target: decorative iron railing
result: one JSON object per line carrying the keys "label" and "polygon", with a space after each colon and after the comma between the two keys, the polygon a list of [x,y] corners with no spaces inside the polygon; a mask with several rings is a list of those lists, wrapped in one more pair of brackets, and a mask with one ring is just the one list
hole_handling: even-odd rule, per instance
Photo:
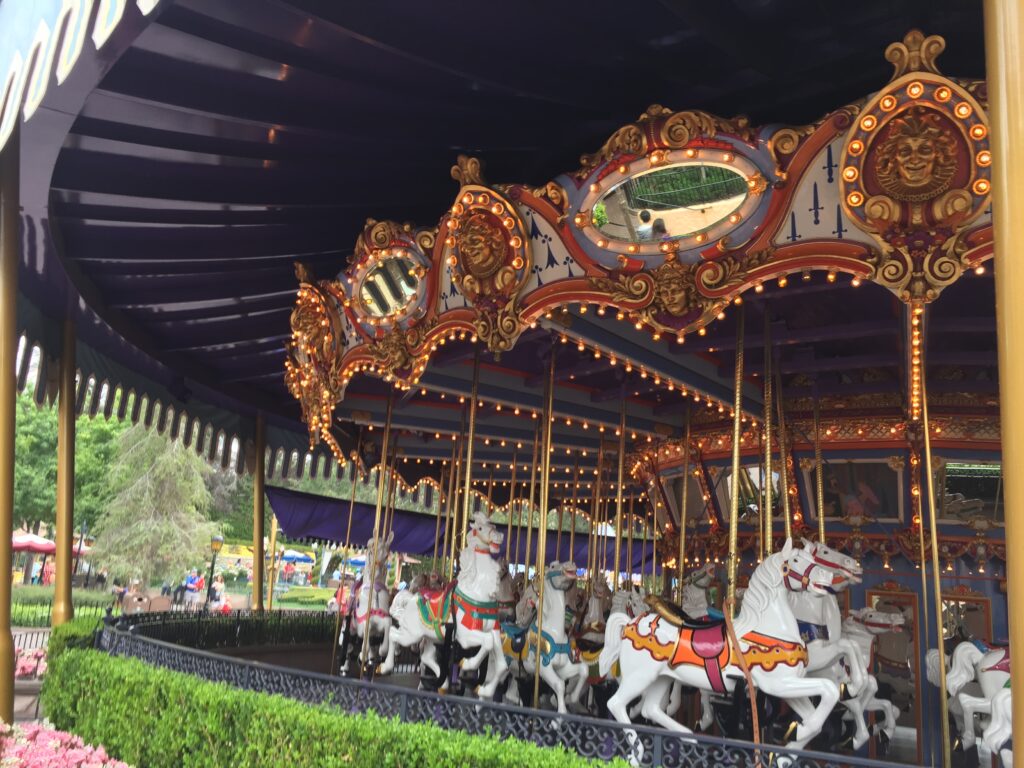
{"label": "decorative iron railing", "polygon": [[[787,764],[791,768],[891,768],[892,764],[853,757],[785,750],[701,735],[687,735],[645,726],[625,726],[614,721],[543,711],[449,695],[444,696],[382,683],[335,677],[239,659],[152,638],[156,631],[166,636],[180,623],[149,617],[128,631],[107,626],[99,638],[99,647],[112,655],[137,658],[153,665],[249,690],[280,694],[311,704],[329,704],[346,713],[373,712],[407,722],[426,722],[475,734],[502,734],[548,747],[561,745],[585,757],[607,760],[620,757],[642,766],[717,768],[724,766],[739,768]],[[253,614],[237,617],[242,624],[256,619]]]}

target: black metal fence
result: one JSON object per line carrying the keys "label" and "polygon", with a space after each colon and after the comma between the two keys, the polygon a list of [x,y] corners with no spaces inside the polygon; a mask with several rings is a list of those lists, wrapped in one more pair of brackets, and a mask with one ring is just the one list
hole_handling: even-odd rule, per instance
{"label": "black metal fence", "polygon": [[[187,639],[202,641],[227,638],[226,629],[186,629],[178,622],[147,615],[144,621],[128,630],[106,627],[99,639],[100,648],[113,655],[137,658],[150,664],[248,690],[280,694],[309,704],[328,704],[348,713],[373,712],[407,722],[431,722],[441,727],[476,734],[499,734],[530,741],[542,746],[563,746],[587,757],[608,760],[619,756],[642,766],[718,768],[725,765],[745,768],[783,764],[795,768],[888,768],[891,764],[859,758],[779,749],[700,735],[687,735],[645,726],[625,726],[614,721],[536,710],[449,695],[445,696],[386,684],[323,675],[229,657],[166,641],[177,629],[195,633],[175,638],[179,643]],[[244,614],[234,617],[240,637],[273,636],[273,628],[258,636],[250,624],[259,620],[275,625],[274,615]],[[319,620],[310,616],[311,627]]]}

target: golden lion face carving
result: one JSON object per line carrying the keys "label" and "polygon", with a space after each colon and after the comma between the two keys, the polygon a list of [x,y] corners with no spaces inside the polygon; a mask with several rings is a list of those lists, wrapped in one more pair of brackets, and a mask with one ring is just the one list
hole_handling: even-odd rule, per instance
{"label": "golden lion face carving", "polygon": [[875,163],[878,181],[889,196],[898,201],[913,202],[933,199],[947,190],[957,169],[956,142],[949,129],[942,126],[939,114],[921,107],[914,107],[890,123],[888,134],[879,146]]}
{"label": "golden lion face carving", "polygon": [[459,239],[459,252],[464,270],[478,280],[484,280],[496,274],[505,262],[507,245],[504,231],[495,217],[485,212],[476,212],[469,216],[463,226]]}

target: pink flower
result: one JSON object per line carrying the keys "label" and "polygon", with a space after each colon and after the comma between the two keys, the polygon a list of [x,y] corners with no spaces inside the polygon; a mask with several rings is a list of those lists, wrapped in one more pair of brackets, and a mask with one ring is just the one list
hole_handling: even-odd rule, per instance
{"label": "pink flower", "polygon": [[12,727],[0,724],[0,733],[3,737],[0,754],[0,765],[4,768],[91,768],[130,768],[125,763],[109,758],[104,749],[85,745],[79,736],[56,730],[46,725],[31,723]]}

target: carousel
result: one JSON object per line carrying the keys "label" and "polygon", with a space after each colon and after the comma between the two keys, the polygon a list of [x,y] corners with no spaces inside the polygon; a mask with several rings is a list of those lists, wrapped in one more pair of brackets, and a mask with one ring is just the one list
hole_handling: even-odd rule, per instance
{"label": "carousel", "polygon": [[[367,221],[349,260],[328,270],[299,262],[285,376],[309,432],[310,451],[328,448],[337,469],[376,487],[376,507],[356,508],[355,493],[330,532],[294,525],[289,533],[367,549],[363,576],[339,614],[339,673],[387,682],[403,656],[416,660],[415,685],[430,690],[773,745],[909,763],[1012,761],[1003,501],[996,359],[988,99],[985,82],[946,75],[940,65],[944,39],[915,29],[879,52],[894,67],[888,83],[806,125],[769,125],[655,104],[581,156],[579,165],[537,187],[486,176],[486,157],[459,156],[452,169],[451,206],[426,222]],[[387,588],[384,567],[390,552],[430,556],[434,566],[396,594]],[[396,510],[397,494],[424,494],[433,517]]]}

